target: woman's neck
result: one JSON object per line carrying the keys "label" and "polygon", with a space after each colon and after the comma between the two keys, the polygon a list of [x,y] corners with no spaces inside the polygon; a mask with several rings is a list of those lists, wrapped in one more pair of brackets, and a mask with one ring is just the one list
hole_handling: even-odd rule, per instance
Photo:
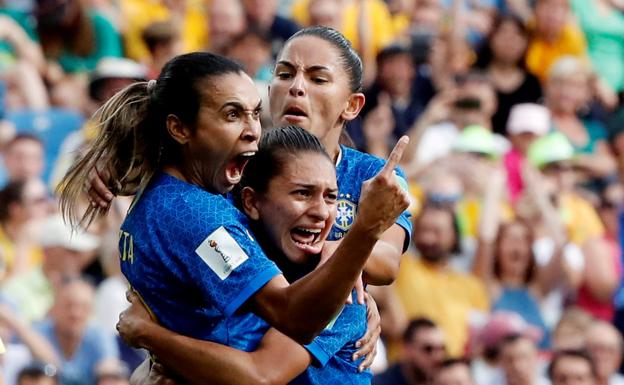
{"label": "woman's neck", "polygon": [[342,132],[342,126],[338,127],[335,127],[321,140],[327,152],[336,165],[340,152],[340,139]]}
{"label": "woman's neck", "polygon": [[271,259],[275,263],[289,283],[292,283],[306,275],[315,269],[320,261],[320,256],[311,256],[305,263],[296,263],[292,261],[277,247],[270,241],[262,227],[261,223],[254,221],[250,223],[250,227],[253,233],[256,237],[258,243],[269,259]]}
{"label": "woman's neck", "polygon": [[501,285],[506,287],[517,288],[524,287],[526,284],[524,277],[520,275],[513,273],[503,273],[502,272],[500,281]]}

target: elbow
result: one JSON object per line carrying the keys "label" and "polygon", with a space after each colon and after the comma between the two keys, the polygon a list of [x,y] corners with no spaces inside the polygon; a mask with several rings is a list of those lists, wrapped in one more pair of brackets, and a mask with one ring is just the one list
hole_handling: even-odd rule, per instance
{"label": "elbow", "polygon": [[378,272],[377,274],[371,273],[364,271],[362,276],[363,280],[366,284],[370,284],[374,286],[386,286],[391,284],[397,279],[399,271],[398,266],[395,268],[389,267],[382,272]]}
{"label": "elbow", "polygon": [[392,284],[398,277],[400,269],[400,262],[401,254],[397,252],[395,256],[383,258],[378,257],[369,259],[369,261],[365,267],[363,273],[362,278],[365,283],[377,286],[384,286]]}
{"label": "elbow", "polygon": [[310,344],[319,333],[320,332],[315,330],[314,332],[308,331],[301,331],[289,336],[291,338],[296,342],[301,345],[305,345]]}
{"label": "elbow", "polygon": [[298,319],[299,320],[294,320],[289,324],[282,327],[275,327],[281,332],[299,344],[304,345],[311,343],[318,334],[323,330],[326,325],[321,323]]}

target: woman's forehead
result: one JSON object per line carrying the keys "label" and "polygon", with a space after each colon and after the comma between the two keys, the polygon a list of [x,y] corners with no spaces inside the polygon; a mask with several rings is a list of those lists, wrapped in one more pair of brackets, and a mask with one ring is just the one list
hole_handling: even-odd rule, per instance
{"label": "woman's forehead", "polygon": [[200,85],[200,90],[202,97],[202,103],[214,107],[219,108],[224,104],[230,102],[235,101],[250,109],[256,108],[261,99],[256,86],[248,75],[244,73],[229,73],[223,75],[207,78]]}
{"label": "woman's forehead", "polygon": [[295,66],[311,67],[312,66],[322,66],[327,67],[333,71],[340,70],[340,54],[337,48],[327,41],[321,38],[314,36],[301,36],[289,42],[285,45],[278,58],[278,62],[287,62]]}

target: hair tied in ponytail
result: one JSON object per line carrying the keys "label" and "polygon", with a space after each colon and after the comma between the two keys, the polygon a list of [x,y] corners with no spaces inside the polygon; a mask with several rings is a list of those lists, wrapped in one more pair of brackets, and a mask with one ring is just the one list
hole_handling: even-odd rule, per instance
{"label": "hair tied in ponytail", "polygon": [[157,84],[157,80],[156,79],[152,79],[147,82],[147,92],[151,95]]}

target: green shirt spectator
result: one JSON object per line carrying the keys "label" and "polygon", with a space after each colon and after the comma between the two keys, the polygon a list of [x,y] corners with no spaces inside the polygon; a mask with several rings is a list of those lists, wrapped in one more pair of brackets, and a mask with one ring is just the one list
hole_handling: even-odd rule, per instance
{"label": "green shirt spectator", "polygon": [[611,88],[617,92],[624,90],[624,14],[612,6],[608,1],[598,0],[593,1],[581,0],[571,0],[572,8],[586,37],[590,59],[597,73]]}

